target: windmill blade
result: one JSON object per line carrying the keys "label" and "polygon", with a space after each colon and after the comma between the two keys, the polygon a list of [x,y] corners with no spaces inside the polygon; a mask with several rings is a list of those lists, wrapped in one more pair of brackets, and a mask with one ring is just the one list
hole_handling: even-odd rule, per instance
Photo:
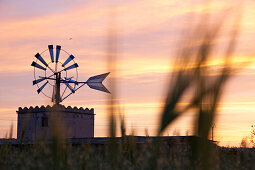
{"label": "windmill blade", "polygon": [[78,64],[76,63],[64,69],[66,71],[71,69],[79,67],[78,66]]}
{"label": "windmill blade", "polygon": [[54,62],[54,56],[53,49],[53,45],[48,45],[48,47],[51,59],[52,63]]}
{"label": "windmill blade", "polygon": [[47,68],[48,66],[48,65],[45,61],[38,52],[35,56],[40,62],[41,60],[41,64],[42,62]]}
{"label": "windmill blade", "polygon": [[42,79],[38,79],[33,81],[33,85],[34,85],[46,79],[44,78],[40,78]]}
{"label": "windmill blade", "polygon": [[31,66],[35,66],[34,67],[47,71],[45,70],[47,69],[37,63],[33,61],[31,65]]}
{"label": "windmill blade", "polygon": [[87,80],[87,83],[102,83],[105,78],[111,73],[109,72],[107,73],[106,73],[99,75],[91,77]]}
{"label": "windmill blade", "polygon": [[69,88],[72,93],[75,93],[75,90],[67,83],[64,84]]}
{"label": "windmill blade", "polygon": [[67,59],[62,65],[63,68],[66,64],[68,64],[72,59],[73,61],[74,57],[73,55],[70,55]]}
{"label": "windmill blade", "polygon": [[37,90],[38,94],[42,91],[42,90],[48,83],[48,81],[44,84]]}
{"label": "windmill blade", "polygon": [[56,48],[56,63],[58,63],[60,53],[61,47],[62,46],[57,45]]}
{"label": "windmill blade", "polygon": [[101,91],[108,93],[110,93],[108,89],[101,83],[87,83],[88,86],[92,89],[98,90]]}

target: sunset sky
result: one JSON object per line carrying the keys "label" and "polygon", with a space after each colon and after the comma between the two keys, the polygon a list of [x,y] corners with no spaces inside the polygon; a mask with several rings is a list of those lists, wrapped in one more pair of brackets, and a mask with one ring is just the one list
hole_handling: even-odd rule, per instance
{"label": "sunset sky", "polygon": [[[51,101],[44,96],[36,93],[37,87],[32,85],[33,77],[33,69],[30,65],[35,59],[34,55],[47,49],[49,44],[61,45],[63,49],[75,56],[76,61],[79,65],[79,80],[84,81],[91,76],[107,72],[107,37],[110,23],[112,23],[112,11],[114,11],[114,20],[117,39],[117,82],[119,103],[125,112],[128,134],[134,128],[136,135],[145,135],[145,129],[148,129],[149,135],[155,135],[159,127],[159,118],[164,100],[174,62],[185,33],[195,28],[200,16],[211,14],[212,25],[224,17],[223,31],[218,38],[218,51],[214,53],[215,59],[208,64],[212,67],[218,67],[221,63],[221,50],[228,41],[230,36],[226,32],[236,29],[232,23],[234,17],[238,16],[237,12],[241,13],[240,31],[234,56],[233,67],[240,68],[246,61],[245,68],[240,69],[228,82],[223,97],[219,106],[215,130],[215,139],[219,141],[219,145],[239,146],[242,138],[250,134],[251,125],[255,124],[255,63],[254,59],[255,15],[255,1],[247,0],[241,5],[229,0],[224,1],[219,0],[206,3],[196,0],[181,1],[177,0],[111,0],[107,1],[59,0],[52,1],[48,0],[40,1],[28,0],[18,1],[0,0],[0,7],[0,88],[0,137],[5,137],[12,123],[14,127],[14,137],[16,137],[17,117],[16,110],[20,107],[51,105]],[[96,113],[95,122],[95,136],[107,136],[107,124],[106,101],[109,94],[104,93],[84,87],[62,103],[66,106],[73,106],[94,108]],[[175,134],[186,135],[187,130],[191,136],[194,113],[188,112],[177,120],[166,130],[165,134]],[[109,85],[106,80],[105,86]]]}

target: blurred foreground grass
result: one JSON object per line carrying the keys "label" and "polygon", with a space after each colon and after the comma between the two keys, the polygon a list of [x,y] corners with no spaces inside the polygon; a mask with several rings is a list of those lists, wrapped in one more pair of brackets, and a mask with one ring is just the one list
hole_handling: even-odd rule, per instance
{"label": "blurred foreground grass", "polygon": [[[111,140],[105,145],[90,145],[90,144],[75,146],[65,143],[65,137],[62,136],[61,129],[55,128],[53,139],[51,143],[45,142],[40,142],[34,145],[14,146],[8,143],[0,145],[0,169],[112,169],[199,169],[254,169],[255,165],[255,149],[239,148],[224,148],[216,146],[208,141],[210,129],[215,119],[217,110],[217,106],[224,91],[224,86],[234,71],[231,64],[232,55],[235,48],[235,43],[238,33],[238,26],[240,18],[238,14],[233,23],[234,31],[230,34],[230,38],[224,51],[223,64],[221,68],[214,72],[207,64],[213,59],[217,38],[224,21],[222,20],[217,23],[212,28],[204,23],[208,16],[201,19],[201,24],[194,30],[197,32],[186,37],[186,41],[182,46],[172,76],[172,80],[166,92],[166,98],[158,133],[160,136],[168,126],[177,118],[191,109],[195,110],[198,113],[194,123],[194,135],[199,136],[200,138],[184,145],[173,144],[167,145],[159,139],[154,140],[141,145],[136,143],[134,135],[126,136],[125,121],[123,116],[121,116],[120,123],[122,142],[115,141],[117,119],[116,115],[122,115],[124,111],[118,108],[115,79],[116,78],[117,40],[114,29],[110,28],[109,32],[107,52],[108,68],[112,75],[110,91],[113,92],[108,101],[109,111],[109,135]],[[187,107],[179,107],[178,104],[187,94],[192,96]],[[114,27],[114,22],[109,24]]]}
{"label": "blurred foreground grass", "polygon": [[[134,144],[129,143],[122,145],[119,143],[114,146],[116,147],[113,151],[111,144],[98,146],[92,145],[85,145],[77,146],[65,145],[65,147],[57,147],[53,143],[52,145],[38,144],[31,146],[26,145],[17,147],[6,144],[1,146],[0,151],[0,165],[1,169],[25,169],[23,170],[32,169],[147,169],[203,169],[203,159],[200,158],[192,159],[192,149],[190,149],[181,145],[172,145],[172,147],[168,147],[160,141],[156,140],[137,146]],[[255,149],[239,148],[222,148],[214,146],[211,146],[212,151],[210,157],[211,165],[209,169],[253,169],[255,166]]]}

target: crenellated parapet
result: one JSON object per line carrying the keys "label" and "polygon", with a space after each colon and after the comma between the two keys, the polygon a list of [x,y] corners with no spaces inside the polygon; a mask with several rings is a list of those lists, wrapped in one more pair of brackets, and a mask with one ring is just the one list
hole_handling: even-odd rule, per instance
{"label": "crenellated parapet", "polygon": [[85,114],[94,115],[94,110],[92,107],[91,109],[85,108],[85,109],[82,107],[78,108],[75,106],[76,107],[72,107],[70,106],[66,107],[63,105],[55,105],[51,106],[47,105],[46,108],[43,104],[41,107],[37,107],[39,106],[34,107],[30,106],[29,108],[27,107],[21,108],[23,107],[19,107],[18,111],[15,111],[19,114],[39,113],[50,112],[57,112],[70,113]]}

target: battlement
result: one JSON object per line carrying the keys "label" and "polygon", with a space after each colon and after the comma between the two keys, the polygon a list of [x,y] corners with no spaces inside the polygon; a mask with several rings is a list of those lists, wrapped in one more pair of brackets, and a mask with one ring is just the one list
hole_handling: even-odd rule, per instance
{"label": "battlement", "polygon": [[84,109],[83,107],[78,108],[75,106],[76,107],[72,107],[70,106],[66,107],[63,105],[57,104],[59,105],[55,105],[51,106],[47,105],[46,107],[43,105],[40,107],[37,106],[35,107],[30,106],[29,108],[27,107],[21,108],[23,107],[19,107],[18,111],[15,111],[19,114],[24,114],[39,113],[43,113],[48,112],[46,113],[53,112],[59,112],[72,113],[83,114],[94,115],[94,108],[89,109],[87,108]]}

